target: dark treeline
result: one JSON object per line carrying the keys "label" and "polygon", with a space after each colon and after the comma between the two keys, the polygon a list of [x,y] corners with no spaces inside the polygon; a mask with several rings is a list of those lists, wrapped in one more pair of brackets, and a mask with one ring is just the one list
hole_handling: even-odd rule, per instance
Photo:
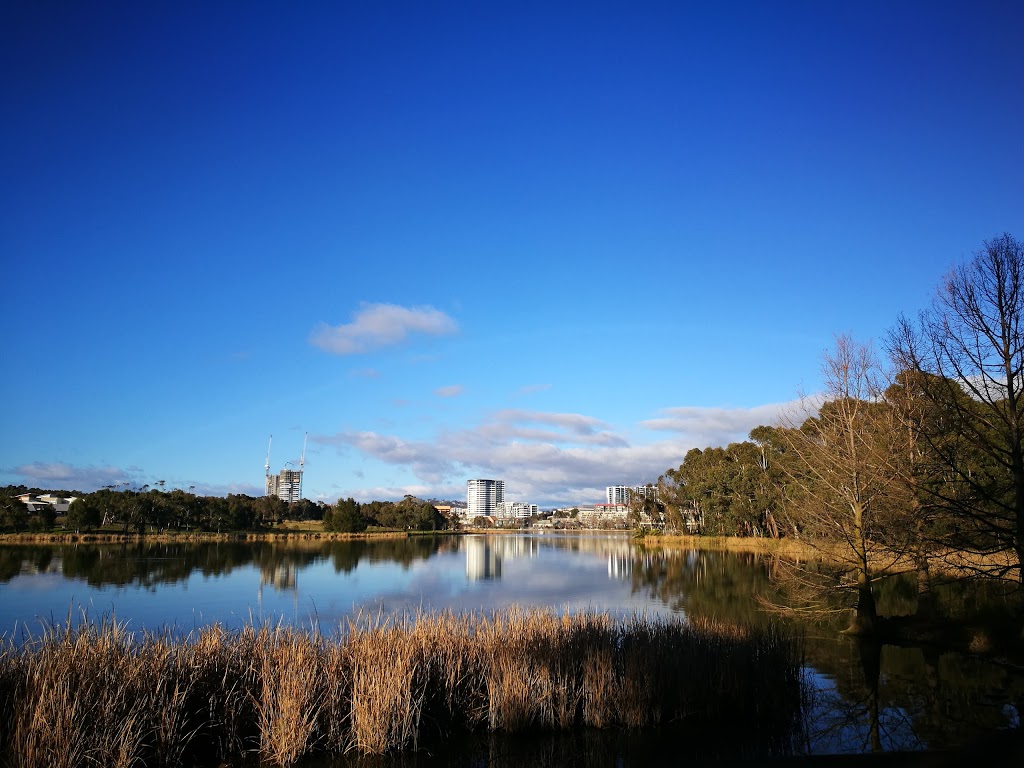
{"label": "dark treeline", "polygon": [[148,530],[218,532],[224,531],[259,530],[285,519],[318,519],[322,517],[324,507],[305,499],[289,504],[274,496],[252,497],[242,494],[229,494],[225,497],[201,496],[177,489],[166,492],[145,486],[140,490],[106,488],[80,497],[71,504],[65,520],[65,527],[70,530],[87,531],[117,525],[124,532],[143,533]]}
{"label": "dark treeline", "polygon": [[452,526],[451,522],[444,516],[429,502],[408,495],[400,502],[374,501],[367,503],[359,503],[351,498],[338,500],[336,504],[325,509],[323,519],[324,529],[328,531],[358,533],[373,527],[392,529],[407,529],[423,531],[445,530]]}
{"label": "dark treeline", "polygon": [[[65,530],[81,532],[116,529],[124,533],[261,531],[282,521],[323,520],[325,531],[360,532],[372,529],[433,531],[449,528],[449,522],[432,504],[409,496],[399,502],[376,501],[360,504],[351,499],[343,499],[333,506],[304,499],[289,504],[276,496],[251,497],[243,494],[229,494],[225,497],[201,496],[179,489],[165,491],[158,483],[157,487],[110,487],[79,495],[71,505],[63,521]],[[24,504],[13,497],[22,486],[9,486],[0,493],[0,527],[15,532],[53,529],[57,515],[47,508],[43,513],[30,514]]]}

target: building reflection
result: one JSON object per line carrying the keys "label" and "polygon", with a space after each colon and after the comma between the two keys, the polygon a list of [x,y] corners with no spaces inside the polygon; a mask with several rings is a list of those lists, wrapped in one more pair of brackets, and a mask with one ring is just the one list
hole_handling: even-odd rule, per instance
{"label": "building reflection", "polygon": [[295,609],[297,610],[298,602],[297,575],[299,569],[293,562],[282,562],[272,565],[259,565],[260,583],[257,594],[258,615],[263,616],[263,594],[264,586],[271,585],[275,592],[291,592]]}
{"label": "building reflection", "polygon": [[520,558],[532,558],[537,556],[540,545],[536,538],[519,536],[481,537],[474,536],[466,538],[464,545],[466,556],[466,575],[468,580],[500,580],[502,575],[502,561]]}
{"label": "building reflection", "polygon": [[501,579],[502,561],[496,550],[486,541],[471,539],[466,542],[466,576],[470,581],[485,580],[497,580]]}
{"label": "building reflection", "polygon": [[269,566],[260,565],[260,586],[271,585],[277,591],[294,591],[297,587],[297,574],[298,570],[295,564],[290,562],[282,562]]}
{"label": "building reflection", "polygon": [[608,569],[608,575],[610,579],[628,579],[632,571],[633,559],[632,554],[628,552],[609,552],[607,557]]}
{"label": "building reflection", "polygon": [[507,535],[493,536],[482,535],[465,537],[462,544],[466,557],[466,575],[468,580],[501,580],[504,562],[518,558],[537,558],[542,548],[555,549],[565,549],[586,555],[594,555],[606,561],[608,577],[612,580],[629,580],[636,565],[637,554],[629,539],[619,536],[612,537],[546,536],[527,535],[523,536]]}

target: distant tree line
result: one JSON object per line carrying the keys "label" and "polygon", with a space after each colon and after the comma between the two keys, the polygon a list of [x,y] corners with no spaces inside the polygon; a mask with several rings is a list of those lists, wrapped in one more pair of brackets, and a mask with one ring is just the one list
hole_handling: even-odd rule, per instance
{"label": "distant tree line", "polygon": [[[257,531],[284,520],[323,520],[325,531],[358,532],[375,529],[431,531],[449,529],[453,524],[430,503],[408,495],[400,502],[374,501],[360,504],[351,499],[341,499],[334,506],[304,499],[288,504],[276,496],[253,497],[242,494],[229,494],[225,497],[203,496],[179,489],[165,491],[161,482],[152,487],[113,486],[79,495],[71,505],[63,521],[64,529],[83,532],[117,528],[124,533],[144,533],[148,531],[195,532]],[[8,531],[51,530],[57,515],[47,504],[40,513],[30,515],[27,507],[14,496],[26,492],[19,486],[10,486],[0,490],[0,527]],[[49,492],[36,488],[36,495]]]}
{"label": "distant tree line", "polygon": [[238,530],[258,530],[286,519],[313,520],[322,518],[324,506],[305,499],[292,503],[286,503],[276,496],[253,497],[242,494],[229,494],[225,497],[201,496],[179,489],[165,491],[144,486],[140,489],[124,488],[106,488],[81,496],[70,505],[65,521],[65,528],[88,531],[103,527],[118,526],[125,532],[143,533],[151,529],[162,531],[199,531],[214,532]]}
{"label": "distant tree line", "polygon": [[8,486],[0,490],[0,527],[8,531],[51,530],[57,514],[48,504],[38,513],[30,515],[26,506],[14,497],[28,491],[36,495],[48,493],[66,497],[77,495],[63,520],[64,529],[86,532],[101,529],[120,528],[122,532],[144,533],[148,530],[169,531],[210,531],[257,530],[286,519],[295,520],[320,520],[327,505],[305,499],[289,504],[275,496],[253,497],[242,494],[230,494],[225,497],[203,496],[179,489],[164,491],[164,482],[152,486],[133,487],[127,484],[111,486],[89,493],[41,490],[23,491],[21,486]]}

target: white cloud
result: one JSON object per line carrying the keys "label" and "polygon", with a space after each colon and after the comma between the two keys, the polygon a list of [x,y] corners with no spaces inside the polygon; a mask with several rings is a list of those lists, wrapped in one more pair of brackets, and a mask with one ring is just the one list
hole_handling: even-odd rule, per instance
{"label": "white cloud", "polygon": [[363,304],[350,323],[336,326],[321,323],[315,328],[310,337],[311,344],[333,354],[346,355],[362,353],[377,348],[403,342],[410,334],[423,334],[437,336],[455,334],[458,329],[457,322],[443,312],[430,306],[406,307],[390,304]]}
{"label": "white cloud", "polygon": [[342,432],[332,436],[310,435],[310,442],[326,445],[333,445],[340,450],[346,447],[351,447],[363,454],[388,464],[408,467],[420,478],[427,482],[434,483],[441,483],[455,472],[455,465],[432,443],[416,441],[407,441],[395,436],[382,435],[374,432]]}
{"label": "white cloud", "polygon": [[663,416],[641,422],[642,426],[651,430],[675,432],[697,447],[714,446],[724,446],[730,443],[745,440],[755,426],[776,424],[784,414],[791,412],[796,403],[790,402],[761,405],[750,408],[739,408],[675,407],[662,409]]}
{"label": "white cloud", "polygon": [[[406,440],[397,436],[365,431],[311,436],[311,442],[334,445],[340,450],[352,449],[370,459],[409,470],[426,486],[412,485],[387,487],[388,498],[399,498],[406,493],[429,496],[463,498],[466,479],[473,477],[500,477],[506,480],[506,497],[543,504],[596,502],[602,500],[606,484],[653,482],[667,469],[678,465],[691,446],[672,439],[641,446],[630,445],[626,439],[611,432],[602,420],[580,414],[509,411],[495,413],[490,420],[472,429],[440,432],[431,440]],[[385,487],[346,490],[342,493],[363,499],[382,498]]]}
{"label": "white cloud", "polygon": [[[34,462],[16,467],[9,472],[19,477],[24,485],[46,489],[59,489],[91,492],[105,487],[126,485],[134,489],[156,482],[154,478],[146,475],[141,468],[133,466],[126,468],[110,466],[77,466],[60,462]],[[263,486],[246,483],[211,484],[186,480],[167,478],[166,489],[178,488],[191,491],[201,496],[225,496],[230,493],[260,496],[265,492]]]}
{"label": "white cloud", "polygon": [[522,440],[558,443],[574,443],[594,445],[625,445],[627,441],[612,432],[607,424],[598,419],[580,414],[543,412],[516,410],[505,410],[495,413],[492,421],[479,427],[479,432],[488,438],[497,441]]}
{"label": "white cloud", "polygon": [[435,395],[446,398],[456,397],[462,394],[464,390],[463,385],[447,385],[434,390]]}
{"label": "white cloud", "polygon": [[16,466],[11,473],[22,478],[22,484],[47,489],[79,490],[85,492],[90,492],[103,487],[125,483],[135,484],[140,482],[142,471],[139,467],[122,468],[111,466],[76,466],[60,462],[37,462]]}
{"label": "white cloud", "polygon": [[513,395],[517,397],[533,394],[539,392],[550,390],[553,386],[549,383],[542,384],[529,385],[522,387]]}
{"label": "white cloud", "polygon": [[264,486],[247,483],[211,484],[197,483],[196,484],[185,486],[180,485],[185,491],[191,488],[193,493],[202,496],[218,496],[223,497],[229,494],[238,494],[256,497],[263,496],[265,492]]}
{"label": "white cloud", "polygon": [[359,501],[372,500],[401,500],[405,495],[410,495],[425,499],[430,498],[454,500],[464,500],[466,495],[466,485],[464,483],[447,485],[431,484],[416,484],[389,486],[371,486],[347,489],[340,497],[345,498],[352,497]]}

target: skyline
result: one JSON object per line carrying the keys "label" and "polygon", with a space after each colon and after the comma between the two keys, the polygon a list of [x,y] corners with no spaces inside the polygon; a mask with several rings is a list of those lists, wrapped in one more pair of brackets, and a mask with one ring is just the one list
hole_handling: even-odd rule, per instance
{"label": "skyline", "polygon": [[99,9],[43,3],[10,3],[0,10],[0,75],[8,116],[0,125],[0,248],[6,269],[0,483],[83,490],[124,482],[262,495],[268,435],[274,434],[272,473],[297,460],[308,431],[303,490],[309,499],[464,498],[468,478],[505,478],[507,498],[551,507],[599,501],[607,485],[652,483],[690,450],[739,440],[819,383],[820,357],[840,332],[881,348],[888,327],[926,307],[945,272],[1004,231],[1024,238],[1024,99],[1023,5],[995,3],[726,4],[446,4],[442,10],[389,1],[356,7],[111,3]]}

